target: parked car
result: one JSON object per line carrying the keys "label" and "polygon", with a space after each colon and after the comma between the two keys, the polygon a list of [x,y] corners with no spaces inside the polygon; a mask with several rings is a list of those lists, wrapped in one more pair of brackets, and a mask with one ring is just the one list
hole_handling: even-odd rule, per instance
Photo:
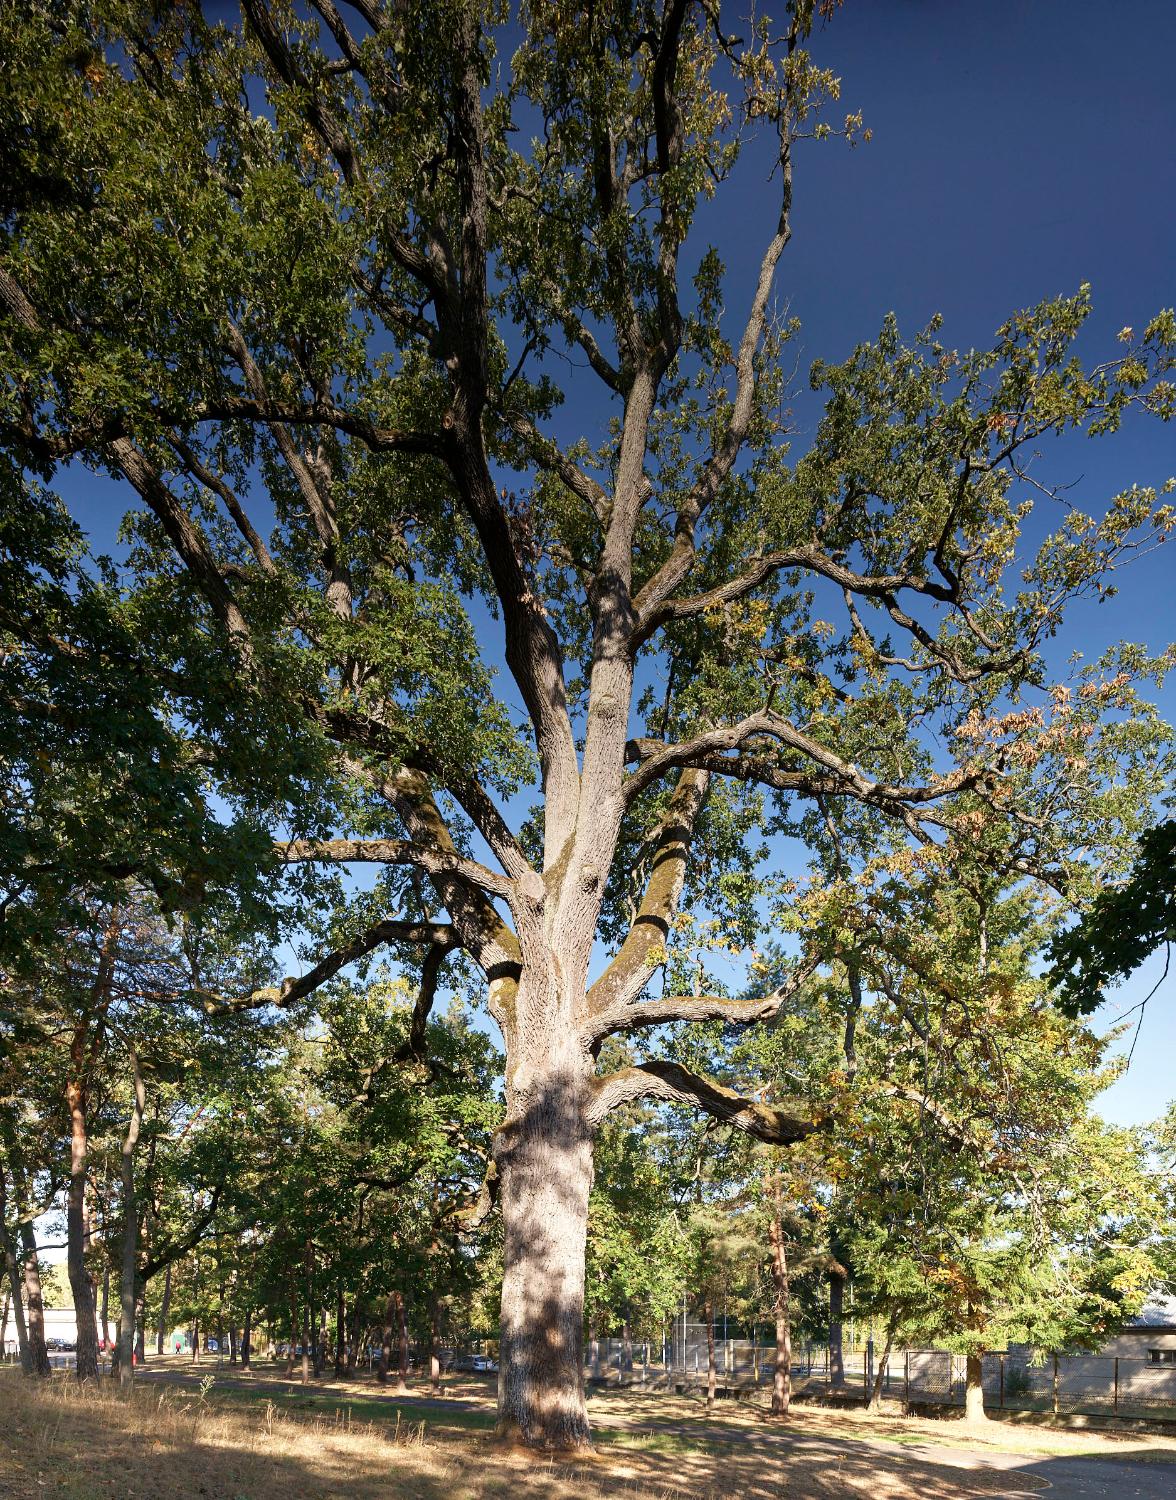
{"label": "parked car", "polygon": [[470,1368],[477,1373],[497,1372],[498,1368],[498,1362],[489,1356],[477,1355],[472,1358]]}

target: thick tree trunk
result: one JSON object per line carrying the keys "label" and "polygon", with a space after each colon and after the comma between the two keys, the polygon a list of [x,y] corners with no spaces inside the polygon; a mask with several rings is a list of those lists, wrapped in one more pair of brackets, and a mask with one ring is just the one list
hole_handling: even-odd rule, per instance
{"label": "thick tree trunk", "polygon": [[168,1329],[168,1321],[172,1291],[172,1267],[170,1261],[165,1268],[165,1277],[160,1310],[157,1337],[157,1354],[163,1355]]}
{"label": "thick tree trunk", "polygon": [[775,1336],[775,1353],[770,1414],[783,1420],[789,1415],[791,1394],[791,1355],[790,1280],[783,1220],[782,1188],[778,1173],[773,1178],[773,1207],[769,1230],[772,1258],[772,1272],[774,1292]]}
{"label": "thick tree trunk", "polygon": [[498,1431],[502,1437],[549,1450],[576,1450],[591,1444],[583,1380],[583,1308],[587,1215],[592,1176],[591,1134],[583,1113],[586,1073],[550,1067],[542,1077],[526,1076],[525,1065],[515,1065],[513,1079],[524,1074],[525,1097],[517,1102],[515,1116],[498,1132],[496,1155],[504,1233],[504,1271],[502,1291]]}
{"label": "thick tree trunk", "polygon": [[88,1136],[86,1116],[87,1096],[82,1078],[76,1073],[67,1082],[66,1095],[71,1127],[71,1165],[67,1204],[67,1269],[73,1297],[77,1332],[76,1375],[80,1382],[98,1379],[98,1338],[93,1286],[85,1264],[86,1222],[85,1198],[88,1157]]}
{"label": "thick tree trunk", "polygon": [[984,1394],[982,1382],[982,1355],[969,1353],[966,1358],[965,1419],[969,1422],[985,1422],[987,1419],[984,1402]]}
{"label": "thick tree trunk", "polygon": [[830,1271],[829,1276],[829,1368],[831,1384],[843,1385],[845,1380],[843,1354],[843,1305],[845,1282],[845,1277],[838,1272]]}
{"label": "thick tree trunk", "polygon": [[247,1306],[245,1312],[242,1332],[241,1353],[241,1366],[243,1373],[251,1369],[252,1308]]}

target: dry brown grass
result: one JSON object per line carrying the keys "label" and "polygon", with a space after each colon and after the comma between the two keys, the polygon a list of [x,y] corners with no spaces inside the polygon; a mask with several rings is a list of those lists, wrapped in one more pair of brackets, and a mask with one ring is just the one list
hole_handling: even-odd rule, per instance
{"label": "dry brown grass", "polygon": [[602,1442],[592,1464],[562,1464],[500,1449],[483,1433],[398,1418],[392,1405],[372,1420],[357,1421],[344,1409],[311,1414],[286,1412],[262,1392],[249,1404],[171,1387],[140,1388],[129,1401],[111,1388],[79,1390],[66,1378],[38,1388],[10,1375],[0,1379],[0,1497],[60,1496],[68,1500],[181,1500],[374,1500],[394,1496],[420,1500],[480,1500],[484,1498],[593,1500],[646,1497],[657,1500],[910,1500],[953,1500],[967,1496],[1029,1494],[1045,1487],[1036,1476],[944,1467],[893,1443],[847,1442],[844,1421],[806,1412],[784,1432],[736,1413],[720,1423],[698,1423],[699,1409],[619,1395],[592,1401]]}

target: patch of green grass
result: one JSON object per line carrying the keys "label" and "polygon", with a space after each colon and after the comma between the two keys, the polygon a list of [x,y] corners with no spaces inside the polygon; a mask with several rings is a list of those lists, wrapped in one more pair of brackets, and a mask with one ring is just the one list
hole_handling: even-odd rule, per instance
{"label": "patch of green grass", "polygon": [[211,1388],[208,1398],[211,1404],[220,1401],[264,1409],[267,1403],[284,1411],[305,1411],[318,1413],[349,1412],[354,1420],[375,1422],[387,1426],[424,1423],[427,1428],[455,1428],[474,1431],[492,1429],[495,1421],[493,1413],[472,1411],[459,1407],[449,1407],[420,1404],[407,1400],[311,1393],[296,1387],[278,1392],[255,1392],[227,1384]]}
{"label": "patch of green grass", "polygon": [[679,1433],[653,1430],[625,1430],[594,1426],[593,1439],[597,1445],[643,1452],[654,1452],[675,1455],[698,1454],[713,1456],[729,1448],[730,1444],[702,1442],[695,1438]]}

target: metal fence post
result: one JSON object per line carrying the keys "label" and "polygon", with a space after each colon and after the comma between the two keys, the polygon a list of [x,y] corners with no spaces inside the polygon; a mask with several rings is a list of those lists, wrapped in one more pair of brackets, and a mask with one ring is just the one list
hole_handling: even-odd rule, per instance
{"label": "metal fence post", "polygon": [[1119,1407],[1119,1358],[1117,1355],[1114,1359],[1113,1375],[1114,1379],[1113,1406],[1114,1415],[1117,1415]]}
{"label": "metal fence post", "polygon": [[1059,1361],[1056,1351],[1053,1356],[1053,1414],[1055,1418],[1059,1415]]}

